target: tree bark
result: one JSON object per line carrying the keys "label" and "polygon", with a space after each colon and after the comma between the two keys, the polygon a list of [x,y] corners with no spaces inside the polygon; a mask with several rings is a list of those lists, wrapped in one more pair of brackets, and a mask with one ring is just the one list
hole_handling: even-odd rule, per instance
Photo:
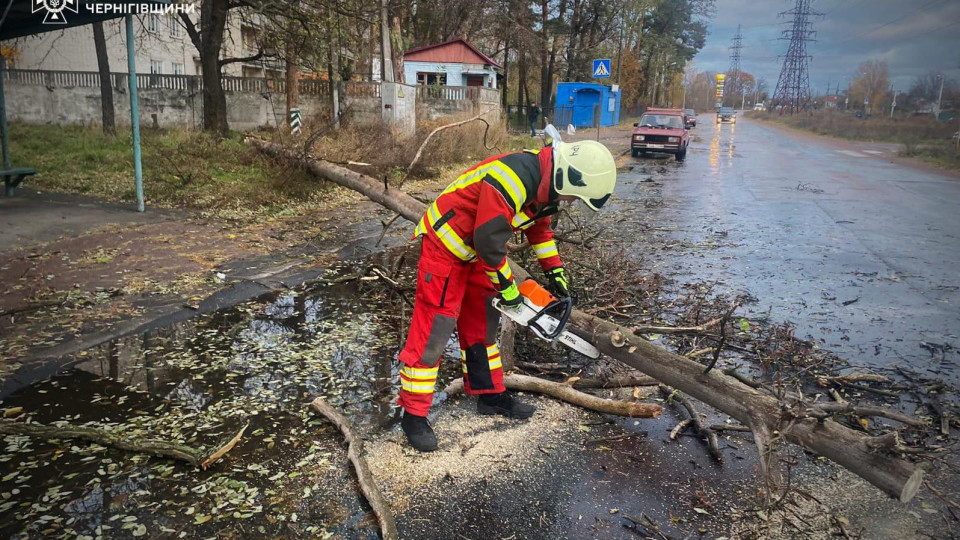
{"label": "tree bark", "polygon": [[[576,310],[571,315],[569,329],[594,344],[601,352],[705,403],[750,427],[754,434],[767,477],[775,476],[775,455],[770,451],[771,445],[783,439],[830,459],[865,479],[889,495],[905,502],[912,499],[922,483],[923,470],[887,452],[877,452],[872,437],[855,431],[829,419],[817,419],[805,414],[791,414],[797,407],[765,394],[715,369],[705,374],[703,365],[654,345],[626,328]],[[322,160],[306,159],[281,146],[248,136],[246,142],[271,155],[289,158],[321,177],[357,191],[416,224],[427,208],[425,204],[372,178]],[[527,279],[530,275],[515,263],[510,265],[517,280]]]}
{"label": "tree bark", "polygon": [[104,134],[112,136],[116,134],[115,117],[115,110],[113,96],[113,90],[104,31],[102,21],[96,21],[93,25],[94,42],[98,65],[100,83],[102,118],[102,127]]}
{"label": "tree bark", "polygon": [[[657,418],[662,413],[663,407],[655,404],[621,401],[601,398],[576,390],[568,385],[525,375],[515,375],[506,375],[504,381],[505,387],[511,390],[538,393],[550,396],[574,405],[601,413],[627,417],[642,418]],[[463,379],[456,379],[443,390],[449,395],[455,395],[463,392]]]}
{"label": "tree bark", "polygon": [[373,475],[363,455],[363,442],[355,433],[349,421],[338,411],[318,397],[309,405],[314,411],[324,416],[340,429],[348,445],[348,458],[354,466],[362,492],[376,514],[384,540],[398,540],[399,536],[393,514],[375,482]]}
{"label": "tree bark", "polygon": [[289,115],[291,110],[298,108],[299,98],[299,53],[297,44],[295,23],[291,22],[288,26],[288,37],[285,44],[285,70],[287,119],[289,123]]}
{"label": "tree bark", "polygon": [[194,448],[184,445],[161,440],[142,438],[132,438],[104,429],[86,426],[29,424],[15,421],[3,420],[0,424],[0,434],[16,434],[48,439],[48,440],[75,439],[84,440],[123,450],[179,460],[206,469],[227,454],[241,438],[246,426],[235,436],[212,453],[207,450]]}
{"label": "tree bark", "polygon": [[[213,132],[222,137],[228,136],[229,132],[225,94],[222,84],[222,67],[220,58],[223,41],[223,35],[230,5],[228,0],[203,0],[200,7],[201,17],[199,30],[196,30],[191,21],[187,26],[188,32],[198,49],[201,60],[201,66],[203,113],[203,131]],[[181,20],[189,20],[185,15],[181,15]]]}

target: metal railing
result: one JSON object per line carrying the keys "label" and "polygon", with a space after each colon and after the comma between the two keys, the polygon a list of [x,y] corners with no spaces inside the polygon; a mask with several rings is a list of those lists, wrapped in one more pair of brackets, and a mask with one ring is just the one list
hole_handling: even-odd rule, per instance
{"label": "metal railing", "polygon": [[[11,69],[4,72],[5,80],[13,84],[53,87],[100,87],[100,72]],[[196,75],[150,74],[136,74],[138,87],[144,89],[164,89],[181,90],[193,92],[202,90],[202,78]],[[228,92],[273,93],[286,93],[286,80],[276,78],[223,76],[221,79],[224,90]],[[379,83],[347,81],[343,83],[343,92],[347,95],[376,97],[380,96]],[[329,96],[330,90],[329,82],[324,80],[300,79],[297,84],[301,95]],[[110,73],[111,85],[117,88],[128,88],[128,73]]]}
{"label": "metal railing", "polygon": [[[73,87],[100,87],[100,72],[9,69],[4,72],[5,81],[13,84],[68,88]],[[417,86],[418,98],[495,104],[499,103],[500,90],[482,87],[424,86]],[[202,77],[197,75],[149,74],[136,74],[139,89],[166,89],[197,92],[202,90]],[[222,76],[221,80],[224,90],[228,92],[269,93],[286,93],[286,80],[282,78],[246,77]],[[355,98],[381,98],[381,83],[376,81],[343,81],[340,86],[342,95]],[[331,93],[329,80],[299,79],[298,84],[300,95],[327,96]],[[114,88],[128,88],[128,73],[110,73],[110,83]]]}
{"label": "metal railing", "polygon": [[482,87],[430,85],[417,85],[418,97],[424,99],[436,99],[452,101],[473,101],[483,103],[499,103],[499,91],[495,89]]}

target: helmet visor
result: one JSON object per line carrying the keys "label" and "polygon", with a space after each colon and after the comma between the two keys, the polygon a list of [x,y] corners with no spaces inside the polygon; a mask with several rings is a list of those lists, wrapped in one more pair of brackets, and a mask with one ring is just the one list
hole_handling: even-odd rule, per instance
{"label": "helmet visor", "polygon": [[611,194],[607,194],[601,198],[593,198],[589,199],[589,204],[594,208],[599,210],[607,201]]}

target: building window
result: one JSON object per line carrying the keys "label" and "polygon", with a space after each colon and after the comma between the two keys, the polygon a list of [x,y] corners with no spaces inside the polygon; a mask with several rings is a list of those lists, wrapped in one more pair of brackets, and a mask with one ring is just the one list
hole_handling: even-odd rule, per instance
{"label": "building window", "polygon": [[172,63],[172,74],[177,75],[184,75],[185,73],[184,64],[180,63]]}
{"label": "building window", "polygon": [[163,62],[156,60],[150,60],[150,74],[162,74],[162,70]]}
{"label": "building window", "polygon": [[242,43],[246,50],[254,51],[258,50],[258,33],[256,28],[249,26],[245,26],[241,28],[241,33]]}
{"label": "building window", "polygon": [[179,18],[175,15],[169,15],[168,20],[170,32],[170,36],[177,38],[182,37],[183,33],[183,30],[179,22]]}
{"label": "building window", "polygon": [[155,33],[159,32],[160,24],[160,20],[159,15],[155,14],[149,14],[147,20],[147,30],[150,32]]}
{"label": "building window", "polygon": [[438,85],[442,86],[446,85],[446,73],[437,73],[417,72],[417,83],[421,85]]}

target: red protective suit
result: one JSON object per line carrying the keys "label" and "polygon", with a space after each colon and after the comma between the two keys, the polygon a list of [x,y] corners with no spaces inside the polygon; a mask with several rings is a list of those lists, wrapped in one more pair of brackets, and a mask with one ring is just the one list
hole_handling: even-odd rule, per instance
{"label": "red protective suit", "polygon": [[401,386],[399,404],[410,414],[426,417],[432,402],[440,358],[454,328],[458,330],[465,389],[469,395],[504,392],[503,373],[497,341],[499,313],[490,303],[498,292],[513,285],[512,273],[506,261],[506,244],[516,230],[523,230],[545,271],[562,266],[553,237],[549,215],[556,211],[557,195],[551,185],[552,147],[537,152],[520,152],[493,157],[468,170],[449,186],[430,206],[418,225],[414,237],[422,235],[422,243],[414,310],[407,340],[401,354]]}

